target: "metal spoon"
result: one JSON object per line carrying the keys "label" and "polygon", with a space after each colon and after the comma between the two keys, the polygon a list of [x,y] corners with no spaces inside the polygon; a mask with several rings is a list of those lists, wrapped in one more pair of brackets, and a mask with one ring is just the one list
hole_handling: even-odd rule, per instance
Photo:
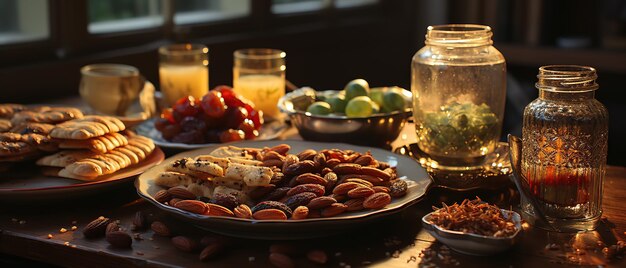
{"label": "metal spoon", "polygon": [[524,177],[521,172],[521,162],[522,142],[520,138],[510,134],[508,134],[509,151],[509,155],[513,172],[513,180],[521,195],[532,205],[535,214],[542,223],[549,228],[554,231],[559,231],[547,218],[543,209],[539,204],[536,199],[531,196],[530,192],[530,188],[527,181]]}

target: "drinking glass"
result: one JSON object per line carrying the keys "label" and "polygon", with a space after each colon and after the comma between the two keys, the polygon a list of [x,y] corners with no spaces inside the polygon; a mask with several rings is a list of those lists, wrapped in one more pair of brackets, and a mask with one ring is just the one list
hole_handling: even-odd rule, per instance
{"label": "drinking glass", "polygon": [[167,105],[171,106],[179,99],[183,97],[190,96],[199,99],[208,92],[209,88],[208,55],[208,47],[198,44],[174,44],[165,46],[159,48],[159,66],[160,88],[164,96]]}
{"label": "drinking glass", "polygon": [[248,48],[234,51],[233,84],[235,92],[236,92],[253,102],[257,110],[262,111],[264,116],[270,119],[279,117],[280,113],[277,107],[278,100],[285,94],[285,73],[286,69],[285,62],[286,52],[276,49],[256,48]]}

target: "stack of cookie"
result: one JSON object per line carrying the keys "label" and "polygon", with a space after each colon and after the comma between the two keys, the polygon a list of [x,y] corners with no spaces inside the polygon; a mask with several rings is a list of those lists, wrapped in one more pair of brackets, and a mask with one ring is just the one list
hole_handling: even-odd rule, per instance
{"label": "stack of cookie", "polygon": [[55,125],[70,120],[83,117],[82,112],[76,108],[66,107],[53,107],[43,106],[31,108],[17,104],[0,104],[0,164],[6,167],[8,163],[19,162],[35,158],[43,154],[56,151],[58,147],[56,142],[49,135]]}
{"label": "stack of cookie", "polygon": [[90,115],[82,118],[69,121],[56,125],[50,132],[50,136],[58,142],[59,148],[66,149],[38,160],[36,164],[52,168],[46,169],[46,174],[86,181],[91,181],[99,179],[103,176],[108,175],[131,165],[137,164],[151,154],[155,147],[152,140],[135,134],[129,131],[125,131],[125,125],[118,119],[114,117]]}

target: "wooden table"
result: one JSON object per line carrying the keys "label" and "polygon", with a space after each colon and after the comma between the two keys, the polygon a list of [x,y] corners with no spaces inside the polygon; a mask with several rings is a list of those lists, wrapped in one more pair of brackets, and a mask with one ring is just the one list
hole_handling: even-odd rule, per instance
{"label": "wooden table", "polygon": [[[151,230],[137,231],[142,240],[135,240],[131,249],[112,249],[104,239],[86,240],[80,231],[89,221],[101,215],[120,220],[123,226],[129,227],[135,211],[143,211],[153,219],[163,220],[171,226],[175,233],[198,238],[211,234],[197,229],[183,222],[163,215],[153,206],[138,198],[132,185],[128,184],[93,197],[88,200],[72,200],[62,203],[27,205],[4,203],[0,217],[0,253],[0,264],[5,267],[30,264],[34,261],[70,267],[131,267],[135,266],[164,267],[182,266],[187,267],[199,267],[209,265],[220,267],[259,267],[270,266],[268,255],[270,245],[277,243],[285,244],[302,251],[309,249],[323,249],[329,256],[328,266],[357,267],[364,266],[387,267],[415,267],[428,264],[419,255],[425,249],[431,249],[441,254],[441,246],[421,227],[420,218],[431,210],[431,206],[444,202],[449,203],[477,196],[502,207],[517,206],[520,196],[511,186],[496,190],[483,190],[467,192],[454,192],[434,187],[423,201],[399,213],[372,224],[356,227],[352,232],[324,238],[298,241],[263,241],[228,238],[229,246],[218,256],[207,263],[198,261],[198,253],[181,252],[172,246],[170,239],[154,235]],[[596,232],[576,234],[551,233],[530,227],[522,235],[521,243],[505,253],[489,257],[474,257],[451,252],[453,267],[457,261],[461,267],[542,267],[558,265],[585,264],[604,265],[608,267],[623,267],[626,262],[620,259],[607,261],[596,244],[596,239],[611,244],[626,238],[626,205],[622,202],[626,192],[626,168],[610,166],[607,170],[604,192],[603,208],[605,218]],[[394,145],[414,141],[415,137],[410,124]],[[293,257],[298,267],[318,266],[308,261],[303,255]],[[283,138],[299,138],[292,128]],[[70,229],[74,224],[78,227],[78,231],[58,232],[62,228]],[[554,250],[546,249],[547,244],[558,244],[560,249]],[[446,266],[439,258],[435,257],[435,265]],[[585,243],[589,249],[573,253]],[[54,235],[50,240],[48,234]]]}

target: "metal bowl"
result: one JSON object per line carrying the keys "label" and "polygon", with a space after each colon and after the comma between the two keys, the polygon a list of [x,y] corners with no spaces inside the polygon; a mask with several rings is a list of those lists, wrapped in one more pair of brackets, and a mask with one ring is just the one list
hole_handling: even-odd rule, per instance
{"label": "metal bowl", "polygon": [[[384,145],[393,141],[397,138],[411,115],[411,108],[408,108],[403,111],[396,111],[389,113],[380,113],[365,117],[348,117],[344,115],[316,115],[306,112],[307,107],[317,99],[335,94],[340,91],[330,90],[318,92],[311,88],[301,88],[287,94],[279,100],[278,107],[282,112],[288,115],[292,123],[298,130],[300,135],[307,140],[331,142],[341,142],[353,144],[376,146]],[[402,94],[407,102],[412,104],[412,95],[410,91],[402,90]],[[384,87],[383,90],[392,90],[392,87]]]}

